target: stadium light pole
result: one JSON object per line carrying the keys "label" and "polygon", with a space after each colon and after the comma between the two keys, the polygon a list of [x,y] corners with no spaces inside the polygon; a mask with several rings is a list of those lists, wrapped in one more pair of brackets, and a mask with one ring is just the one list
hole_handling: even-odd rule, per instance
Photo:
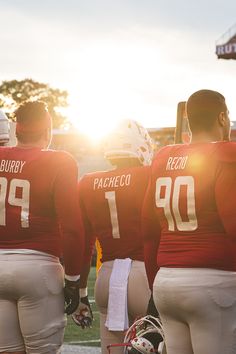
{"label": "stadium light pole", "polygon": [[184,101],[180,102],[179,102],[177,106],[177,116],[176,120],[175,137],[174,142],[175,144],[179,144],[183,143],[182,139],[183,125],[183,121],[186,115],[186,109],[185,111],[186,102]]}

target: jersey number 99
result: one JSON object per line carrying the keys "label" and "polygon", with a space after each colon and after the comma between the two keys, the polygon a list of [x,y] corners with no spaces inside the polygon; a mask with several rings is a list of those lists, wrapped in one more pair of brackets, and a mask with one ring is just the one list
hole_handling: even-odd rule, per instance
{"label": "jersey number 99", "polygon": [[[12,179],[9,183],[6,177],[0,177],[0,226],[6,226],[6,201],[12,206],[20,207],[21,209],[20,217],[21,223],[22,228],[29,228],[29,210],[30,188],[30,182],[26,180],[20,179]],[[22,193],[18,193],[22,196],[17,197],[17,191],[18,187]],[[8,182],[9,184],[9,193],[8,190]]]}

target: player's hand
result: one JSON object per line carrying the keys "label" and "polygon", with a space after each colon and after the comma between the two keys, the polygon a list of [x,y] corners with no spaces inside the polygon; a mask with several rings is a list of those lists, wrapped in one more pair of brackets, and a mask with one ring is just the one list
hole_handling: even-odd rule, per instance
{"label": "player's hand", "polygon": [[75,281],[70,281],[66,279],[65,280],[64,294],[65,302],[65,313],[68,315],[72,314],[75,311],[79,304],[80,299],[79,292],[79,280]]}
{"label": "player's hand", "polygon": [[87,296],[80,298],[80,302],[77,309],[76,310],[72,315],[72,318],[76,324],[76,325],[81,326],[82,329],[86,328],[90,328],[92,327],[93,315],[90,304]]}
{"label": "player's hand", "polygon": [[148,305],[147,310],[146,316],[147,315],[151,315],[151,316],[159,318],[159,314],[155,305],[153,298],[153,294],[151,294]]}

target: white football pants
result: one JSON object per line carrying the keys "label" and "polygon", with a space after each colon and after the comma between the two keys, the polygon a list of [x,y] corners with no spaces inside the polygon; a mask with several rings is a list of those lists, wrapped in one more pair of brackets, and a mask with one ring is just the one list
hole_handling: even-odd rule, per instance
{"label": "white football pants", "polygon": [[153,291],[154,293],[154,300],[160,314],[164,329],[166,346],[168,354],[230,354],[236,353],[236,273],[221,270],[193,268],[160,268],[155,278]]}
{"label": "white football pants", "polygon": [[25,351],[30,354],[53,354],[59,352],[61,346],[63,342],[64,330],[66,323],[66,319],[64,313],[64,303],[63,286],[64,272],[62,267],[56,257],[44,255],[14,254],[0,254],[0,352]]}

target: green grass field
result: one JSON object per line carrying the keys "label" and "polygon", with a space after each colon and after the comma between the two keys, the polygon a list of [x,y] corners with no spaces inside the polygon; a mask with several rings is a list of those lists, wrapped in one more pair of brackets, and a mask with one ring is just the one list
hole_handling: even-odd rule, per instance
{"label": "green grass field", "polygon": [[94,287],[96,276],[96,268],[92,266],[90,273],[88,283],[88,289],[89,299],[93,300],[92,304],[92,309],[94,317],[93,325],[91,329],[86,329],[82,330],[80,327],[76,326],[72,319],[68,316],[68,322],[65,333],[64,342],[68,344],[75,344],[89,346],[100,346],[99,320],[99,314],[96,305],[94,301]]}

